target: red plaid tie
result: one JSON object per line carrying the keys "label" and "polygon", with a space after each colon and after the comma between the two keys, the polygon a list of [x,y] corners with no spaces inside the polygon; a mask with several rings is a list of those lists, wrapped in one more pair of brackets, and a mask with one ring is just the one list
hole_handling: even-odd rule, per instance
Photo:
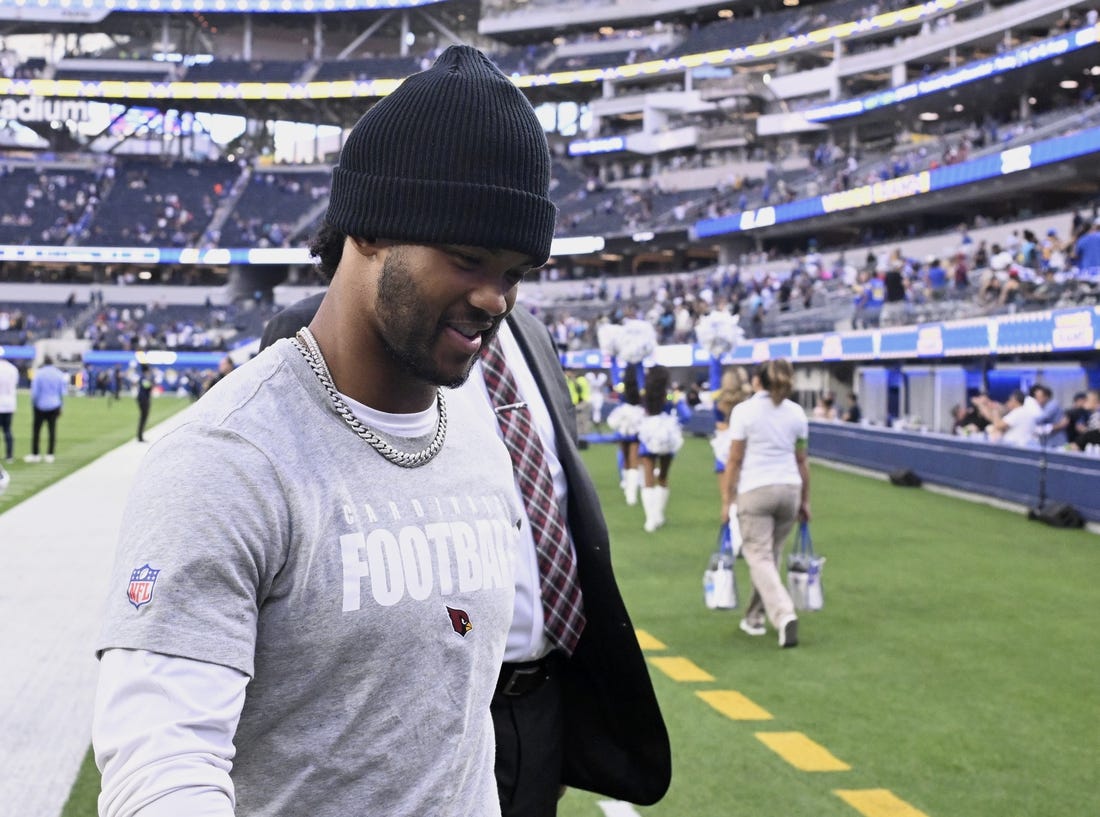
{"label": "red plaid tie", "polygon": [[541,440],[533,426],[529,408],[520,400],[514,379],[504,360],[498,340],[494,339],[483,351],[483,374],[523,498],[535,542],[546,630],[551,641],[568,655],[572,655],[585,623],[575,562],[555,495]]}

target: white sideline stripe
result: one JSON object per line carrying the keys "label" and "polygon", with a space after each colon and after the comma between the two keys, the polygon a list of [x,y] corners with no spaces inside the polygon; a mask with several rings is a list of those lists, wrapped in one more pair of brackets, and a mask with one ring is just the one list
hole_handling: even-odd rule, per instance
{"label": "white sideline stripe", "polygon": [[640,815],[629,802],[618,801],[599,801],[598,804],[606,817],[640,817]]}
{"label": "white sideline stripe", "polygon": [[[57,817],[64,806],[89,745],[98,666],[93,651],[101,621],[125,498],[146,447],[134,441],[119,447],[0,515],[0,651],[5,665],[0,677],[0,797],[3,813],[31,817]],[[164,422],[148,434],[153,439],[170,426]],[[57,457],[65,457],[63,444]]]}

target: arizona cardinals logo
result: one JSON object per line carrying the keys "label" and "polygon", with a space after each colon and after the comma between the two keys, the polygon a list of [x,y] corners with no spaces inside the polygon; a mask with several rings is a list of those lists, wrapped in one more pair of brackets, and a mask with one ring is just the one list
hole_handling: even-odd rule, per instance
{"label": "arizona cardinals logo", "polygon": [[455,632],[464,637],[473,628],[468,615],[464,610],[452,608],[448,606],[446,608],[448,612],[452,626]]}

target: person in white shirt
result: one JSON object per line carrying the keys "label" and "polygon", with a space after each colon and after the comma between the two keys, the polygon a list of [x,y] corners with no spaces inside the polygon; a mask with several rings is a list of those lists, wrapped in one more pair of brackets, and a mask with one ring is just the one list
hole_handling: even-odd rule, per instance
{"label": "person in white shirt", "polygon": [[742,553],[749,566],[754,593],[739,627],[748,635],[765,635],[765,616],[776,630],[780,647],[795,647],[798,642],[798,621],[793,602],[779,575],[779,564],[784,545],[796,523],[810,521],[808,450],[808,420],[802,407],[788,399],[792,389],[793,368],[788,360],[776,359],[760,364],[753,376],[754,396],[732,408],[729,423],[731,441],[723,493],[725,512],[723,522],[728,522],[731,513],[735,512],[742,538]]}
{"label": "person in white shirt", "polygon": [[1036,434],[1037,425],[1041,410],[1033,398],[1030,402],[1021,390],[1017,389],[1012,392],[1004,404],[1003,411],[999,414],[994,413],[989,418],[993,429],[1000,434],[999,441],[1004,444],[1022,447],[1034,447],[1038,445]]}
{"label": "person in white shirt", "polygon": [[16,410],[16,393],[19,377],[18,369],[10,362],[0,357],[0,432],[3,436],[5,449],[5,458],[6,462],[12,462],[14,454],[13,450],[14,446],[13,437],[11,429],[13,417]]}

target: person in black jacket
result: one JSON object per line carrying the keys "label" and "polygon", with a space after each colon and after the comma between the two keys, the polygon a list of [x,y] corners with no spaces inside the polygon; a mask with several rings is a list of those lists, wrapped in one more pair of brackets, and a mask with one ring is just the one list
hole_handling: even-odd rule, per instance
{"label": "person in black jacket", "polygon": [[[562,786],[571,786],[644,806],[657,802],[665,793],[671,780],[671,754],[667,732],[640,647],[612,571],[607,526],[594,485],[577,450],[574,410],[559,358],[547,328],[521,306],[505,320],[521,354],[505,356],[512,371],[528,370],[538,390],[522,394],[537,415],[545,410],[552,425],[553,444],[545,447],[560,466],[562,479],[554,481],[565,492],[567,525],[574,547],[587,622],[574,653],[568,657],[551,651],[548,661],[512,661],[528,649],[514,624],[492,709],[497,731],[497,774],[503,817],[553,817]],[[291,336],[310,322],[325,293],[303,299],[272,317],[264,329],[261,348]],[[531,621],[532,595],[517,592],[516,622]]]}
{"label": "person in black jacket", "polygon": [[151,397],[154,384],[154,380],[148,363],[140,366],[136,398],[139,411],[139,419],[137,433],[137,442],[144,442],[144,433],[150,409]]}

